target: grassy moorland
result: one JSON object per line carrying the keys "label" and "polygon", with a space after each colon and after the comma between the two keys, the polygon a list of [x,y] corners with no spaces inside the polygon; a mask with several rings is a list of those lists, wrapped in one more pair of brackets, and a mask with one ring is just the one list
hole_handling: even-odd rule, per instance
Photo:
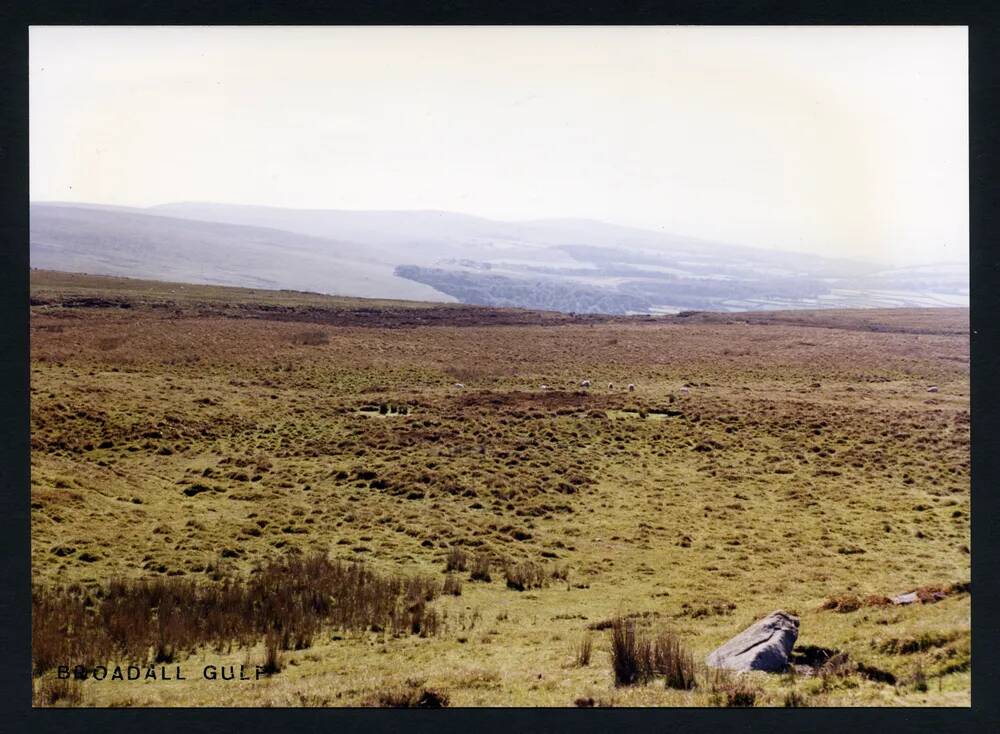
{"label": "grassy moorland", "polygon": [[[970,705],[968,310],[963,309],[690,315],[657,319],[582,317],[459,306],[385,302],[34,272],[31,315],[32,547],[35,612],[36,701],[41,705],[155,706],[399,705],[446,701],[452,706],[695,705]],[[751,675],[735,683],[703,669],[704,655],[757,619],[778,608],[800,615],[800,655],[835,656],[813,674]],[[69,654],[77,661],[181,663],[197,673],[205,664],[268,665],[268,676],[248,682],[160,681],[57,683],[51,665]],[[668,633],[694,658],[694,686],[668,687],[662,674],[618,686],[611,666],[618,619],[641,636]],[[884,597],[933,586],[947,592],[940,601],[894,607]],[[113,636],[82,638],[101,619],[117,620]],[[59,627],[66,605],[73,607],[74,633]]]}

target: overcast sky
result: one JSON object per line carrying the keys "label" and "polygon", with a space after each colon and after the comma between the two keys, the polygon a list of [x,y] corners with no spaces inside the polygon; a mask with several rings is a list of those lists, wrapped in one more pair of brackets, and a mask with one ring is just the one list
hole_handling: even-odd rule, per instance
{"label": "overcast sky", "polygon": [[672,27],[374,28],[34,27],[30,32],[31,199],[93,202],[142,206],[184,200],[338,209],[438,209],[505,219],[583,217],[735,243],[910,264],[968,258],[968,121],[966,28],[953,27],[787,28]]}

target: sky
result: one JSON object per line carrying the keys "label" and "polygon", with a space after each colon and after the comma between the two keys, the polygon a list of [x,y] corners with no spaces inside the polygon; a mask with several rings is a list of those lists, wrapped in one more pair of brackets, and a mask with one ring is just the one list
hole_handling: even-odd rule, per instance
{"label": "sky", "polygon": [[67,201],[144,206],[183,200],[327,209],[447,210],[506,220],[581,217],[730,243],[908,265],[968,259],[968,103],[967,28],[959,27],[33,27],[30,31],[30,192],[33,201]]}

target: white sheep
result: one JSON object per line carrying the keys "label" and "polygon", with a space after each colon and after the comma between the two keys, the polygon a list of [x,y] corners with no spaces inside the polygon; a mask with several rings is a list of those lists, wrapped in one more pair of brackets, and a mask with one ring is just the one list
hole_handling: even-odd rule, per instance
{"label": "white sheep", "polygon": [[457,388],[461,389],[465,387],[466,386],[462,383],[454,383],[454,387]]}
{"label": "white sheep", "polygon": [[580,386],[583,388],[589,388],[591,385],[591,381],[588,379],[586,379],[580,382]]}
{"label": "white sheep", "polygon": [[614,387],[613,383],[609,382],[607,388],[608,386],[608,390],[613,390],[614,388]]}
{"label": "white sheep", "polygon": [[937,393],[939,390],[938,386],[932,386],[927,389],[927,392],[932,393]]}
{"label": "white sheep", "polygon": [[628,391],[630,392],[634,392],[636,388],[636,385],[632,383],[629,383],[627,387]]}
{"label": "white sheep", "polygon": [[549,386],[546,384],[542,384],[540,387],[541,390],[545,391],[549,389]]}

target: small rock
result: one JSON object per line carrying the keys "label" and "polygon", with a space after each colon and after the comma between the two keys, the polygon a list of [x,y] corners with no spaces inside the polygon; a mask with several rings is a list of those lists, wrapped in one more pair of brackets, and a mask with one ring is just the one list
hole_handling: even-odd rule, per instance
{"label": "small rock", "polygon": [[799,619],[783,611],[778,610],[752,625],[710,653],[705,662],[711,667],[722,668],[739,672],[750,671],[780,672],[787,669],[791,652],[798,637]]}

